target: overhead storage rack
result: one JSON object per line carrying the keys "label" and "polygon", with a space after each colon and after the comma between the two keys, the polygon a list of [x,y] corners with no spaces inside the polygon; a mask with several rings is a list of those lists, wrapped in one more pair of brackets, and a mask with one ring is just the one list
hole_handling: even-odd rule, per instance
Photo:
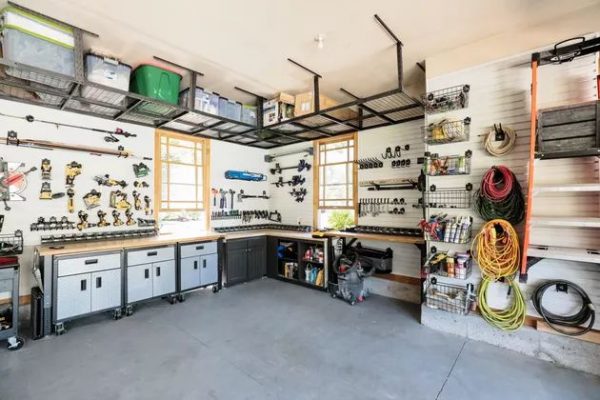
{"label": "overhead storage rack", "polygon": [[[189,74],[189,85],[187,105],[173,104],[127,91],[120,90],[89,81],[84,76],[83,35],[98,35],[48,17],[16,4],[8,3],[31,13],[36,14],[72,28],[75,40],[74,53],[74,76],[69,76],[0,58],[0,98],[16,101],[118,121],[175,131],[195,136],[210,138],[260,148],[270,148],[384,126],[398,124],[423,118],[423,104],[403,91],[402,43],[376,14],[375,18],[394,40],[397,52],[398,88],[366,97],[359,97],[342,88],[344,93],[353,99],[349,102],[322,109],[319,104],[319,83],[320,75],[290,59],[290,61],[314,75],[314,112],[267,126],[263,125],[263,102],[267,99],[239,88],[235,88],[257,98],[257,120],[256,125],[193,109],[198,78],[204,74],[154,56],[157,61],[169,64]],[[331,114],[340,115],[340,111],[344,115],[356,115],[350,119],[341,119]],[[124,99],[116,104],[105,101],[111,97]],[[12,74],[4,73],[9,68]]]}

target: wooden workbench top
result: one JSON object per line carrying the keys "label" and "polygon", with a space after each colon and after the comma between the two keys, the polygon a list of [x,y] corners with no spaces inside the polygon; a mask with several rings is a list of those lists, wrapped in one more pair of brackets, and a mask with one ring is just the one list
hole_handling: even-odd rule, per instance
{"label": "wooden workbench top", "polygon": [[383,234],[361,233],[352,232],[334,231],[324,231],[323,234],[328,237],[336,237],[353,238],[365,240],[384,241],[397,243],[414,244],[424,244],[425,242],[423,237],[408,236],[392,235]]}
{"label": "wooden workbench top", "polygon": [[141,248],[167,245],[179,243],[191,243],[205,241],[217,240],[225,236],[215,232],[202,232],[193,235],[189,234],[173,233],[164,233],[152,237],[136,239],[118,240],[102,241],[86,242],[57,245],[43,245],[36,248],[41,256],[53,256],[78,253],[121,250],[122,249]]}
{"label": "wooden workbench top", "polygon": [[274,236],[295,239],[319,241],[323,242],[328,238],[312,238],[312,233],[277,230],[265,230],[252,230],[227,233],[218,233],[213,231],[194,234],[176,233],[163,233],[152,237],[136,239],[118,240],[86,242],[54,245],[44,245],[36,247],[40,256],[54,256],[81,253],[105,251],[115,251],[123,249],[143,248],[168,245],[180,243],[191,243],[203,241],[208,241],[221,239],[230,240],[264,236]]}

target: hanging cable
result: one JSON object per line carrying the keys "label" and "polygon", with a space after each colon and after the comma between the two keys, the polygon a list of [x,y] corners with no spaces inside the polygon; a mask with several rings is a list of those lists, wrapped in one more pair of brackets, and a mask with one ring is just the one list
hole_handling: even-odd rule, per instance
{"label": "hanging cable", "polygon": [[[587,293],[579,286],[571,282],[563,280],[552,280],[543,283],[536,288],[532,296],[532,301],[535,308],[549,326],[559,333],[571,336],[580,336],[590,331],[594,325],[595,319],[595,309]],[[570,315],[557,315],[547,310],[543,305],[543,296],[548,288],[563,286],[567,289],[571,289],[578,294],[582,301],[582,305],[578,312]],[[561,329],[560,326],[576,328],[576,331]],[[581,326],[588,322],[587,326]]]}
{"label": "hanging cable", "polygon": [[514,331],[522,327],[525,320],[526,312],[526,308],[524,298],[518,284],[515,280],[508,280],[509,288],[509,293],[513,292],[513,299],[510,305],[503,310],[495,310],[490,307],[487,300],[487,292],[491,281],[485,277],[481,282],[479,287],[478,298],[479,309],[482,316],[487,322],[496,327],[505,331]]}
{"label": "hanging cable", "polygon": [[[502,127],[502,123],[498,126],[494,123],[494,128],[489,132],[484,141],[484,147],[487,152],[495,157],[499,157],[507,154],[512,151],[516,144],[517,134],[512,128]],[[504,139],[500,141],[499,145],[494,144],[498,137],[503,137]]]}
{"label": "hanging cable", "polygon": [[494,281],[505,277],[513,277],[518,270],[519,266],[520,254],[519,239],[517,234],[513,227],[508,221],[497,219],[486,223],[473,240],[471,251],[478,263],[483,277],[487,278]]}
{"label": "hanging cable", "polygon": [[484,175],[481,182],[480,189],[476,192],[475,201],[475,209],[482,218],[487,221],[495,219],[504,219],[514,224],[518,224],[524,219],[525,211],[525,205],[521,187],[514,173],[504,166],[493,166]]}

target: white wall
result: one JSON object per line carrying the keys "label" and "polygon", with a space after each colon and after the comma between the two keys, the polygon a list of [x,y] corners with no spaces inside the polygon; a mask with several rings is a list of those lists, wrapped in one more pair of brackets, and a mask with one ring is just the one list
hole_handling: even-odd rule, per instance
{"label": "white wall", "polygon": [[[113,211],[108,207],[111,188],[98,186],[93,179],[94,176],[108,174],[113,178],[126,180],[129,184],[125,191],[129,194],[128,200],[132,203],[133,182],[136,178],[133,172],[132,165],[141,161],[131,158],[127,159],[110,156],[96,156],[81,152],[29,148],[0,145],[0,155],[6,162],[24,162],[27,169],[34,166],[39,169],[28,175],[28,185],[23,194],[27,200],[10,202],[11,211],[4,211],[4,205],[0,204],[0,214],[6,215],[2,233],[9,234],[20,228],[24,233],[25,252],[21,257],[21,295],[28,294],[33,280],[30,268],[34,246],[39,244],[41,235],[74,233],[78,230],[62,231],[30,232],[30,224],[36,222],[38,217],[46,218],[68,216],[71,221],[78,222],[77,211],[86,209],[81,197],[92,189],[102,192],[101,207],[89,211],[89,222],[93,223],[97,221],[97,212],[100,208],[109,214]],[[104,142],[103,134],[80,129],[54,126],[35,122],[31,123],[21,120],[0,116],[3,138],[9,130],[17,131],[19,139],[30,139],[45,140],[77,145],[116,149],[119,144],[136,155],[154,157],[154,129],[150,128],[117,122],[8,101],[0,100],[1,113],[20,116],[32,115],[37,119],[109,130],[119,128],[138,135],[136,138],[121,138],[118,144]],[[41,184],[40,164],[43,158],[51,159],[52,171],[51,189],[54,193],[65,192],[65,165],[73,161],[82,163],[82,173],[75,178],[75,211],[72,215],[67,212],[67,197],[51,200],[39,200]],[[154,198],[153,161],[144,161],[152,170],[147,177],[138,179],[146,181],[151,187],[137,190]],[[135,229],[136,226],[111,227],[104,228],[89,228],[85,232]],[[134,217],[145,217],[143,211],[134,211]],[[110,215],[107,221],[114,221]],[[122,212],[120,217],[125,218]]]}
{"label": "white wall", "polygon": [[[509,167],[517,176],[526,194],[527,189],[530,116],[530,97],[531,71],[529,65],[530,53],[445,75],[438,76],[427,80],[427,91],[465,84],[471,84],[469,108],[447,113],[427,116],[426,124],[450,116],[462,118],[467,116],[472,117],[470,141],[445,145],[429,146],[431,150],[446,155],[463,153],[467,149],[473,150],[472,173],[467,176],[429,178],[429,184],[435,183],[439,188],[461,186],[468,182],[473,183],[475,191],[479,187],[483,173],[493,165],[501,164]],[[546,66],[539,69],[539,90],[538,109],[596,99],[596,73],[594,56],[589,56],[561,66]],[[600,270],[593,264],[545,259],[530,270],[528,283],[520,285],[527,300],[542,279],[565,279],[581,285],[597,305],[600,300]],[[578,158],[536,162],[536,183],[580,183],[598,182],[598,164],[596,159]],[[585,215],[599,218],[598,193],[590,195],[565,195],[558,198],[534,198],[534,215]],[[542,230],[533,228],[531,243],[589,248],[600,248],[600,236],[597,229],[562,229]],[[515,129],[518,135],[517,145],[513,151],[505,157],[495,158],[485,152],[480,135],[488,133],[494,123],[498,122]],[[493,284],[488,295],[491,307],[503,308],[509,299],[505,285]],[[556,312],[573,311],[577,305],[574,297],[556,295],[546,304]],[[475,219],[473,234],[477,233],[484,222],[471,210],[457,210],[457,215],[472,215]],[[435,244],[439,249],[458,250],[469,249],[468,245]],[[477,266],[469,281],[476,283],[481,279]],[[527,310],[528,315],[537,315],[529,300]],[[516,227],[522,239],[523,223]],[[432,209],[431,214],[440,210]]]}

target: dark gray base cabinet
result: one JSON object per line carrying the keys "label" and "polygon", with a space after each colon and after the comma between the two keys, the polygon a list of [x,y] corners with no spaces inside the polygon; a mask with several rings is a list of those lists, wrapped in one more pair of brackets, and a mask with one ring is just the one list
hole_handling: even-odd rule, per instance
{"label": "dark gray base cabinet", "polygon": [[231,240],[226,242],[226,281],[225,286],[230,286],[241,283],[260,278],[266,275],[266,264],[267,260],[266,253],[267,244],[266,237],[258,237],[256,238]]}

